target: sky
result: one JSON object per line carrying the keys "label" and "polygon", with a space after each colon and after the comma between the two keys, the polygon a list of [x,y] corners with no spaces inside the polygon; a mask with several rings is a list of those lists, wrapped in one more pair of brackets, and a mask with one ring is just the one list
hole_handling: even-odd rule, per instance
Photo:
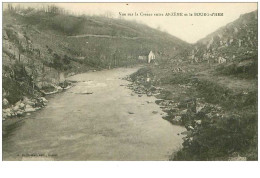
{"label": "sky", "polygon": [[[121,16],[119,14],[137,13],[139,16],[128,16],[120,17],[129,20],[134,20],[138,22],[146,24],[151,27],[159,29],[190,43],[194,43],[199,40],[223,26],[239,18],[240,15],[246,13],[251,12],[257,9],[257,3],[51,3],[78,14],[97,15],[109,14],[113,16],[113,18],[118,18]],[[223,16],[195,16],[194,17],[194,13],[223,13]],[[189,13],[193,14],[193,16],[165,16],[166,13]],[[24,3],[25,6],[42,6],[42,3]],[[163,16],[154,16],[155,13],[163,14]],[[145,16],[141,14],[152,14],[152,16]]]}

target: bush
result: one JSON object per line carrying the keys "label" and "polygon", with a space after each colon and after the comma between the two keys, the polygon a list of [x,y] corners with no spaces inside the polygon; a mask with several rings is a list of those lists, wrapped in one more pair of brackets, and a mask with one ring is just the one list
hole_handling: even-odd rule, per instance
{"label": "bush", "polygon": [[[215,113],[220,113],[220,115],[214,114],[214,109],[211,105],[204,107],[201,111],[197,113],[188,108],[188,113],[182,116],[182,121],[188,131],[188,133],[183,144],[183,149],[176,153],[171,160],[226,160],[234,153],[239,153],[240,156],[245,156],[249,160],[258,160],[257,151],[258,144],[257,137],[258,130],[257,125],[258,121],[257,112],[257,91],[252,91],[247,94],[240,94],[242,93],[235,94],[230,90],[213,83],[213,82],[201,80],[197,80],[197,89],[200,96],[204,98],[206,102],[216,104],[222,106],[222,112],[216,111]],[[201,120],[201,124],[197,124],[195,120]]]}
{"label": "bush", "polygon": [[[256,56],[251,56],[250,58],[242,59],[239,60],[228,65],[222,64],[224,65],[221,65],[216,69],[219,74],[226,75],[231,75],[242,78],[257,78],[258,70],[258,57]],[[239,61],[241,62],[238,62]]]}
{"label": "bush", "polygon": [[[194,120],[188,124],[193,126],[195,130],[190,130],[188,126],[185,127],[189,130],[189,134],[187,135],[183,144],[183,149],[176,153],[172,159],[173,160],[219,160],[226,159],[230,156],[235,152],[239,153],[242,156],[247,156],[249,150],[254,151],[250,153],[251,157],[248,159],[257,160],[257,114],[253,114],[247,113],[241,116],[235,115],[228,116],[223,118],[213,119],[206,116],[204,112],[196,115],[192,119]],[[202,124],[198,125],[193,121],[197,119],[202,120]]]}
{"label": "bush", "polygon": [[3,78],[3,88],[6,92],[7,94],[6,98],[9,102],[10,104],[14,104],[23,98],[24,94],[24,92],[21,87],[19,83],[16,81],[10,78],[4,77]]}
{"label": "bush", "polygon": [[33,80],[31,76],[27,74],[24,64],[16,63],[10,68],[6,66],[4,68],[5,71],[11,75],[7,77],[3,77],[3,89],[6,91],[7,95],[6,97],[10,104],[14,104],[15,103],[23,98],[23,96],[32,96],[34,92],[32,91],[38,88],[35,88],[33,89]]}

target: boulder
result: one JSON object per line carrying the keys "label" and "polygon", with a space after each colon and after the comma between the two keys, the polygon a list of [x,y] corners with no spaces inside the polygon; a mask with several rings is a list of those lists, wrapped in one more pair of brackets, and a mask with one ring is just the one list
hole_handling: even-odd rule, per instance
{"label": "boulder", "polygon": [[44,103],[40,100],[38,99],[36,103],[35,104],[34,108],[39,107],[43,107],[44,105]]}
{"label": "boulder", "polygon": [[27,104],[25,108],[25,112],[34,112],[35,110],[31,105]]}
{"label": "boulder", "polygon": [[3,109],[3,112],[6,113],[11,112],[11,109],[9,108],[5,109]]}
{"label": "boulder", "polygon": [[14,106],[13,109],[12,107],[13,111],[15,111],[15,112],[19,110],[19,105]]}
{"label": "boulder", "polygon": [[4,98],[2,104],[3,102],[3,106],[7,106],[9,104],[8,100]]}
{"label": "boulder", "polygon": [[47,103],[49,101],[45,98],[43,97],[39,98],[45,103]]}
{"label": "boulder", "polygon": [[149,92],[147,94],[148,97],[152,96],[152,94],[153,93]]}
{"label": "boulder", "polygon": [[17,114],[12,112],[11,115],[11,117],[17,116]]}
{"label": "boulder", "polygon": [[22,101],[25,103],[30,100],[29,98],[25,97],[23,97]]}
{"label": "boulder", "polygon": [[3,115],[5,115],[7,117],[11,117],[13,112],[10,108],[5,109],[3,111]]}
{"label": "boulder", "polygon": [[19,101],[15,103],[15,106],[19,106],[21,103],[21,101]]}
{"label": "boulder", "polygon": [[2,113],[3,118],[6,118],[11,116],[11,109],[9,108],[5,109],[3,109],[3,115]]}
{"label": "boulder", "polygon": [[20,103],[19,106],[20,109],[24,109],[25,105],[24,103]]}
{"label": "boulder", "polygon": [[193,130],[195,129],[191,126],[188,126],[188,129]]}
{"label": "boulder", "polygon": [[200,120],[195,120],[195,123],[199,125],[200,125],[202,121]]}
{"label": "boulder", "polygon": [[196,113],[200,112],[204,107],[205,106],[199,106],[201,107],[196,107]]}
{"label": "boulder", "polygon": [[186,114],[187,113],[187,109],[183,110],[179,113],[182,114]]}
{"label": "boulder", "polygon": [[59,92],[63,90],[63,88],[59,86],[56,87],[56,88],[58,91]]}
{"label": "boulder", "polygon": [[17,116],[21,116],[25,113],[24,112],[20,110],[18,111],[17,112]]}
{"label": "boulder", "polygon": [[26,105],[34,106],[36,104],[32,101],[30,100],[28,100],[26,101],[25,102]]}
{"label": "boulder", "polygon": [[176,116],[171,120],[175,122],[180,122],[181,120],[181,116]]}

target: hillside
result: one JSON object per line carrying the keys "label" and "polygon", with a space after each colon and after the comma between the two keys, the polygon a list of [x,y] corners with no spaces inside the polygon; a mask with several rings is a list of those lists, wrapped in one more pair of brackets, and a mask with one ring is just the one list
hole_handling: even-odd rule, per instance
{"label": "hillside", "polygon": [[257,126],[258,120],[258,102],[257,98],[258,94],[258,72],[257,68],[258,60],[257,31],[257,11],[242,15],[239,19],[221,28],[195,44],[190,48],[186,48],[183,53],[159,62],[159,66],[151,65],[130,76],[129,80],[133,82],[129,87],[139,94],[145,94],[148,96],[154,96],[159,99],[155,102],[162,108],[165,113],[163,118],[174,124],[185,126],[187,131],[182,133],[184,136],[183,148],[176,153],[173,153],[171,160],[258,160],[258,130]]}
{"label": "hillside", "polygon": [[198,41],[188,55],[191,62],[197,63],[204,62],[212,64],[223,64],[217,69],[220,73],[228,75],[234,74],[243,77],[248,77],[252,78],[256,77],[257,71],[257,51],[258,47],[257,34],[257,11],[241,15],[237,20],[222,27],[216,31],[204,38]]}
{"label": "hillside", "polygon": [[[95,69],[97,70],[139,64],[138,56],[145,54],[151,50],[155,51],[159,59],[175,55],[188,45],[188,44],[177,38],[144,25],[123,20],[96,16],[74,16],[54,6],[50,6],[46,9],[38,9],[30,8],[24,9],[11,7],[3,12],[3,97],[8,101],[6,107],[17,102],[25,96],[31,97],[43,95],[41,91],[51,92],[59,85],[64,85],[64,76],[71,75]],[[175,50],[171,50],[174,46]]]}

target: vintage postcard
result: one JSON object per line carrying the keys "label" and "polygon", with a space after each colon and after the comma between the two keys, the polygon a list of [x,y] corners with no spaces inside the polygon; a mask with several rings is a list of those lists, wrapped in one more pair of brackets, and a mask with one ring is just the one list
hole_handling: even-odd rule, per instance
{"label": "vintage postcard", "polygon": [[103,3],[25,3],[4,2],[2,15],[2,161],[258,161],[258,14],[257,3],[137,3],[131,2]]}

